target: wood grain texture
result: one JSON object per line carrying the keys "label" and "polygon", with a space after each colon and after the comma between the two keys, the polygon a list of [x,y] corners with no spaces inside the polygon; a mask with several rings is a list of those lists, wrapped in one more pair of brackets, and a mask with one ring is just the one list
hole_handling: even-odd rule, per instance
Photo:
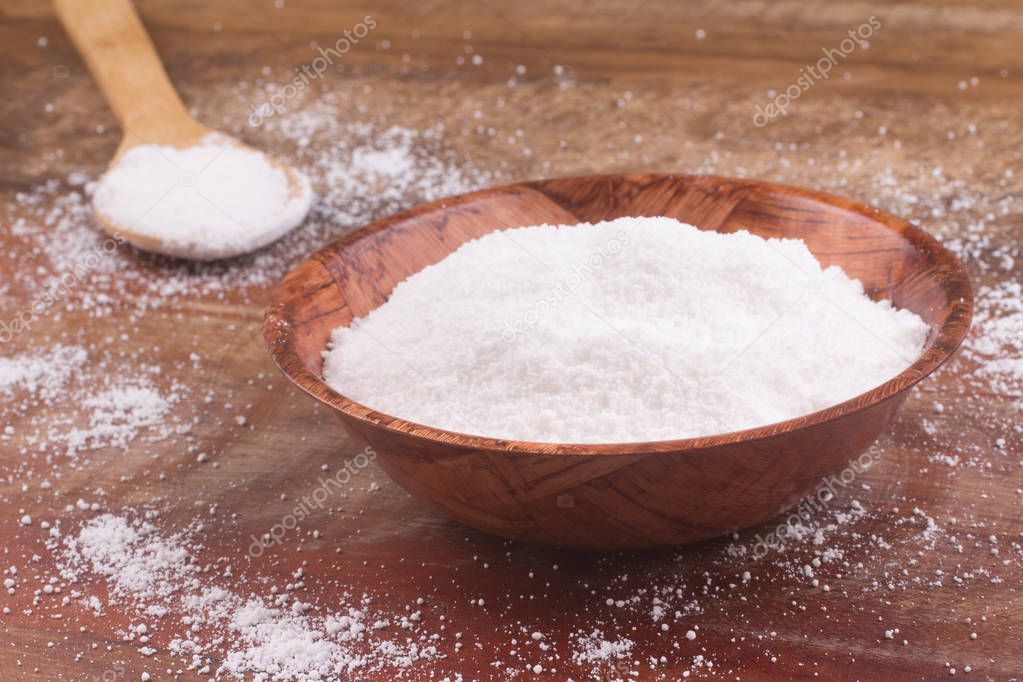
{"label": "wood grain texture", "polygon": [[[566,178],[482,191],[417,207],[367,226],[322,249],[285,278],[274,294],[265,322],[266,345],[280,369],[305,391],[338,412],[348,429],[376,449],[381,467],[407,489],[430,500],[457,521],[504,537],[589,549],[635,549],[703,540],[761,523],[813,493],[821,478],[840,472],[878,437],[912,386],[946,362],[969,330],[974,297],[963,265],[931,237],[902,220],[849,199],[774,184],[707,176],[636,175]],[[836,265],[862,281],[872,296],[916,313],[932,328],[921,355],[910,367],[875,389],[833,407],[784,422],[715,436],[656,442],[594,445],[533,443],[493,439],[440,430],[380,413],[334,391],[322,379],[322,355],[332,331],[384,304],[397,283],[440,260],[466,242],[496,230],[548,223],[597,222],[625,216],[666,216],[722,233],[744,229],[761,236],[803,239],[825,266]],[[409,381],[419,380],[410,366]]]}
{"label": "wood grain texture", "polygon": [[122,127],[125,134],[117,152],[117,157],[132,147],[147,144],[187,147],[197,142],[211,131],[190,116],[166,74],[154,47],[130,0],[55,0],[55,9],[62,24],[87,62],[93,76]]}
{"label": "wood grain texture", "polygon": [[[31,405],[8,421],[16,434],[0,448],[0,569],[16,564],[25,583],[0,603],[0,679],[18,681],[103,679],[208,680],[169,651],[177,616],[169,613],[151,632],[151,657],[122,635],[137,619],[115,608],[98,615],[75,599],[59,604],[74,589],[103,595],[103,581],[64,585],[63,595],[40,594],[43,582],[59,574],[38,522],[48,518],[72,533],[92,515],[64,509],[79,498],[99,501],[106,511],[160,509],[165,532],[176,532],[203,517],[203,562],[229,557],[234,574],[220,576],[233,591],[283,591],[305,572],[301,598],[328,612],[361,593],[396,614],[425,597],[421,625],[431,632],[448,627],[438,646],[444,658],[360,677],[364,680],[507,680],[513,667],[519,680],[613,680],[614,666],[600,671],[573,659],[580,630],[631,640],[626,680],[729,679],[912,680],[963,679],[1023,680],[1023,584],[1020,397],[982,373],[974,348],[981,332],[1009,319],[991,295],[1019,281],[1023,232],[1023,136],[1018,102],[1023,101],[1022,11],[1016,0],[903,2],[654,0],[644,3],[438,0],[422,4],[323,0],[256,1],[143,0],[136,6],[176,89],[195,118],[286,159],[303,157],[292,136],[246,125],[250,109],[345,30],[372,13],[379,28],[288,108],[287,123],[329,111],[342,129],[311,134],[310,153],[343,143],[348,120],[420,128],[443,124],[443,151],[457,164],[494,171],[502,183],[597,173],[698,172],[757,177],[854,197],[907,218],[962,253],[977,295],[977,315],[966,349],[912,390],[872,450],[880,458],[816,520],[821,537],[809,537],[759,561],[731,553],[785,521],[783,516],[738,535],[672,549],[604,554],[551,549],[470,530],[390,481],[375,462],[359,472],[344,495],[256,563],[244,557],[249,539],[280,520],[342,454],[359,452],[358,440],[340,435],[336,415],[282,378],[265,351],[261,326],[273,282],[313,251],[369,221],[341,219],[272,248],[268,265],[251,261],[194,269],[197,279],[223,280],[223,286],[173,287],[184,267],[129,250],[118,252],[115,272],[94,272],[58,312],[0,350],[4,358],[59,343],[86,346],[97,369],[114,378],[150,363],[164,367],[159,389],[193,388],[176,412],[200,414],[188,435],[92,450],[75,462],[28,441],[35,424],[74,419],[76,406],[63,399]],[[48,2],[0,0],[0,319],[10,320],[59,269],[68,234],[38,216],[65,213],[72,174],[98,177],[118,148],[123,132]],[[752,112],[872,13],[882,19],[882,31],[769,125],[755,129]],[[414,187],[394,199],[358,196],[374,220],[424,200]],[[540,629],[558,668],[533,674],[534,651],[521,644]],[[701,210],[707,221],[736,197],[711,196]],[[824,552],[842,558],[803,573]],[[713,670],[691,665],[696,654],[714,662]],[[731,218],[769,223],[735,209]],[[308,273],[332,287],[332,272]],[[26,529],[17,522],[24,512],[38,521]],[[683,633],[698,624],[700,636],[690,643]],[[668,614],[654,621],[654,598]],[[572,78],[552,77],[560,63]],[[879,284],[903,279],[898,269]],[[850,516],[853,501],[868,513]],[[939,527],[928,541],[928,518]]]}

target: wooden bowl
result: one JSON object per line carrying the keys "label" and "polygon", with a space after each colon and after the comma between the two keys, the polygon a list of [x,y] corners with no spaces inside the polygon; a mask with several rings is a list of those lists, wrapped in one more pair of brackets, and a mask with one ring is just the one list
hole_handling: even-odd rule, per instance
{"label": "wooden bowl", "polygon": [[[933,238],[907,222],[856,201],[813,191],[746,179],[677,175],[631,175],[564,178],[495,188],[419,206],[375,222],[323,248],[291,272],[278,286],[266,315],[264,333],[268,350],[282,372],[311,396],[335,409],[349,432],[374,447],[380,466],[398,483],[466,525],[511,538],[592,549],[640,548],[701,540],[753,525],[779,514],[821,488],[823,477],[841,472],[878,437],[913,386],[947,360],[965,336],[972,316],[972,291],[963,265]],[[558,444],[508,441],[444,431],[379,413],[332,390],[321,377],[322,354],[332,331],[384,303],[397,282],[448,255],[465,242],[498,229],[546,223],[561,224],[604,220],[624,216],[669,216],[710,231],[729,232],[745,229],[764,237],[801,237],[824,266],[835,264],[862,281],[869,295],[915,312],[932,326],[924,352],[908,369],[873,390],[825,410],[762,427],[708,437],[626,444]]]}

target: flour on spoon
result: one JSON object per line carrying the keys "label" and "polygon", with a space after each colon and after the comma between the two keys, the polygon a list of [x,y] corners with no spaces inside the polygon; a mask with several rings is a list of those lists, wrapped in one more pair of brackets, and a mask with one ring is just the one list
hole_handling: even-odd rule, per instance
{"label": "flour on spoon", "polygon": [[313,196],[309,180],[296,172],[293,177],[262,154],[226,136],[210,133],[197,145],[183,149],[167,146],[146,145],[129,149],[99,181],[94,197],[94,206],[98,214],[113,226],[139,237],[131,241],[152,240],[161,252],[183,257],[205,260],[235,256],[258,249],[274,241],[301,223],[310,208]]}

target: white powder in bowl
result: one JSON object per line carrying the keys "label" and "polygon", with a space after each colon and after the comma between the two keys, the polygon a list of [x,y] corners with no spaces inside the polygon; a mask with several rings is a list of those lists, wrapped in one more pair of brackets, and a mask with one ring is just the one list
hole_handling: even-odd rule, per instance
{"label": "white powder in bowl", "polygon": [[710,435],[769,424],[826,408],[876,387],[908,367],[920,355],[929,327],[915,314],[866,297],[861,284],[835,266],[824,269],[801,240],[765,239],[748,233],[722,234],[704,231],[668,218],[622,218],[593,225],[527,227],[496,232],[465,244],[445,259],[398,284],[387,302],[350,326],[335,329],[325,356],[324,377],[333,389],[378,411],[429,426],[490,437],[543,442],[605,443],[659,440]]}
{"label": "white powder in bowl", "polygon": [[147,145],[130,148],[100,180],[93,198],[95,210],[112,225],[160,244],[159,251],[182,257],[208,260],[244,254],[271,243],[302,222],[310,207],[313,195],[308,179],[293,170],[296,187],[289,183],[289,175],[264,155],[225,135],[209,134],[197,145],[181,149],[168,146]]}

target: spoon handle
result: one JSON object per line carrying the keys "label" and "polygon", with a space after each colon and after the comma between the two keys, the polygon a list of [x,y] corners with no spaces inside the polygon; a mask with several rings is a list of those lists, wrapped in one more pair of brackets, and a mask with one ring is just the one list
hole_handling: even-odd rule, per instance
{"label": "spoon handle", "polygon": [[167,144],[177,146],[187,146],[203,136],[207,130],[191,117],[174,89],[150,40],[130,0],[55,0],[56,12],[122,126],[125,138],[120,151],[138,144]]}

